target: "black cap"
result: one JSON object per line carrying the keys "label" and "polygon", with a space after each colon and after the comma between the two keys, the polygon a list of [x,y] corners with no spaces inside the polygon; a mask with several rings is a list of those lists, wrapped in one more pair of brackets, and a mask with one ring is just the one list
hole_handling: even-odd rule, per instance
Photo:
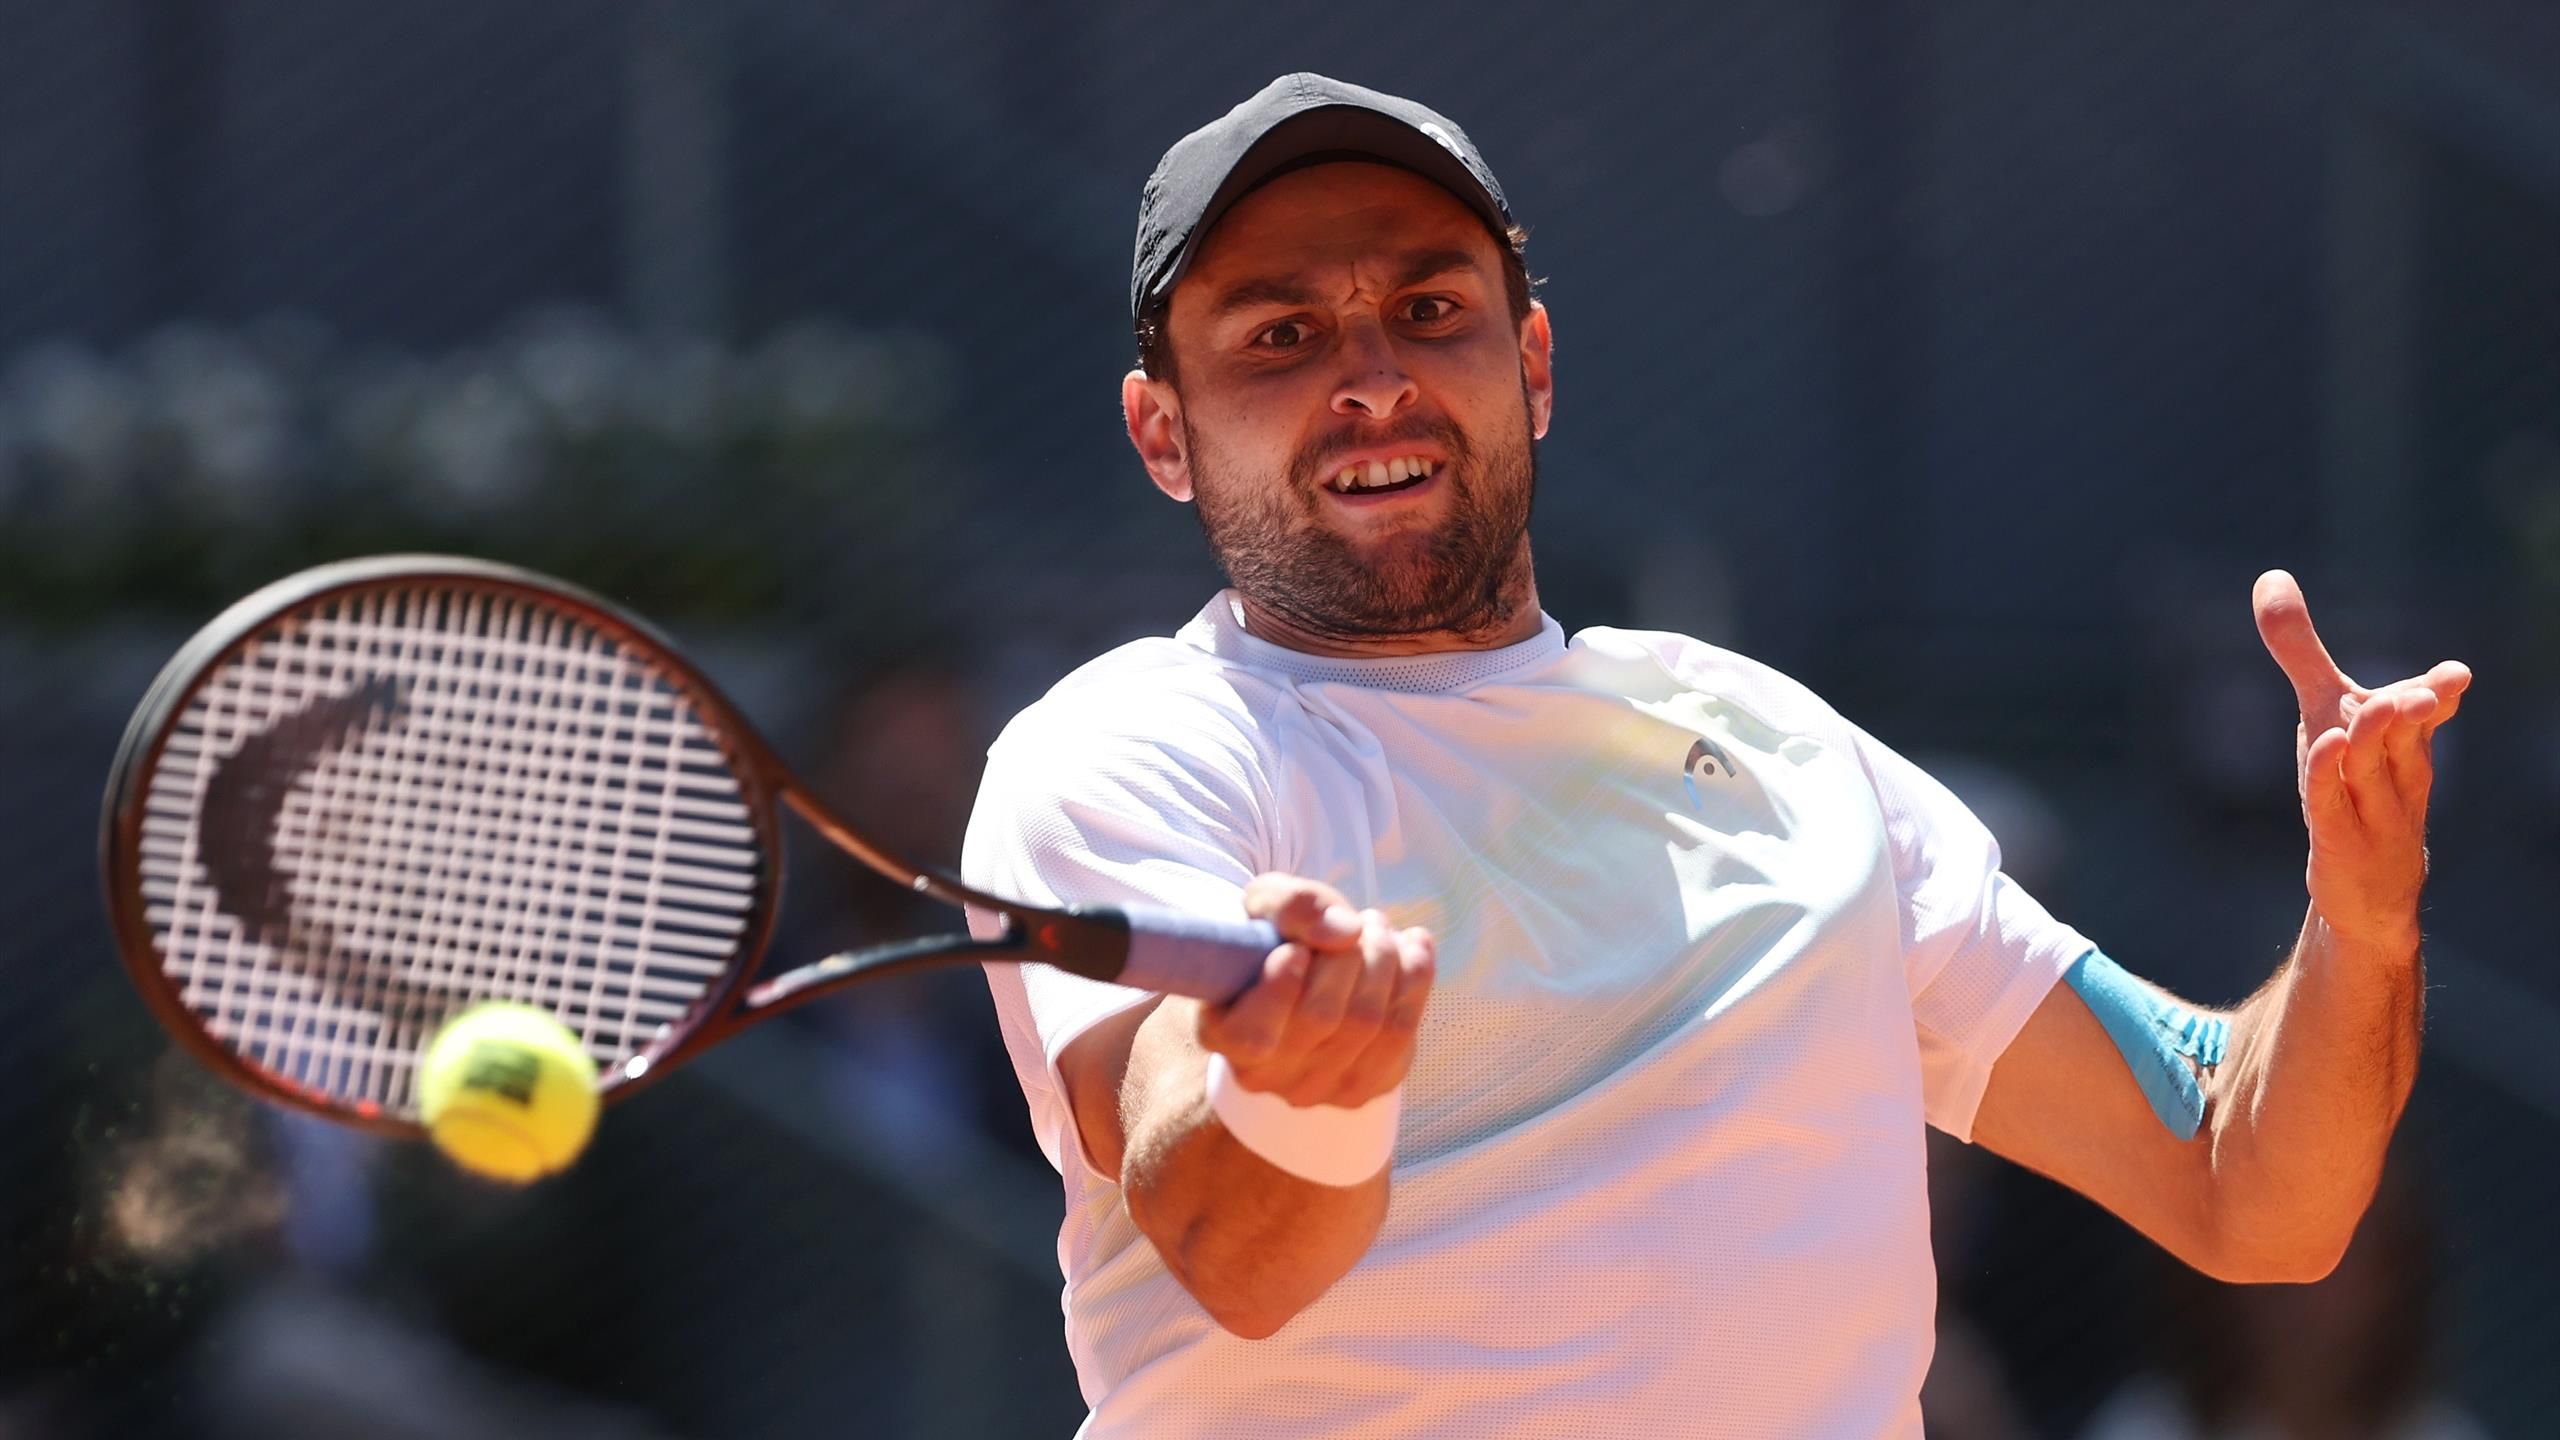
{"label": "black cap", "polygon": [[1195,252],[1195,244],[1237,200],[1273,176],[1318,158],[1371,159],[1409,169],[1440,185],[1469,205],[1499,237],[1513,224],[1501,187],[1473,143],[1455,123],[1420,103],[1303,71],[1281,76],[1219,119],[1181,139],[1164,155],[1142,194],[1131,286],[1132,319],[1140,317],[1181,278]]}

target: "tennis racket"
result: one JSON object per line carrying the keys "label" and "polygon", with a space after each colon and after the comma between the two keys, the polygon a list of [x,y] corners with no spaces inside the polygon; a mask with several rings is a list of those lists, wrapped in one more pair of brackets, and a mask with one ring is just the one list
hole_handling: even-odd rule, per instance
{"label": "tennis racket", "polygon": [[[1251,984],[1278,938],[1265,922],[1200,918],[1140,906],[1041,908],[986,894],[887,852],[812,797],[722,695],[655,630],[593,594],[527,571],[468,559],[395,555],[328,565],[278,581],[230,608],[188,642],[159,674],[127,728],[107,790],[100,849],[113,926],[126,965],[162,1024],[215,1070],[259,1096],[378,1131],[416,1136],[419,1052],[450,1014],[486,1000],[515,1000],[550,1011],[596,1059],[606,1100],[618,1099],[750,1024],[854,982],[935,965],[1033,961],[1140,988],[1224,1001]],[[1002,918],[1000,935],[937,934],[839,954],[756,982],[782,889],[781,808],[898,885]]]}

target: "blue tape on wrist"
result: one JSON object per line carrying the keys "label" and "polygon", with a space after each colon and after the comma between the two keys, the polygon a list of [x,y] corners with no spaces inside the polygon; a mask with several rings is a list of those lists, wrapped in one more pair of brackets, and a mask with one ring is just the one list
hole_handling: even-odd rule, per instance
{"label": "blue tape on wrist", "polygon": [[2064,977],[2113,1040],[2160,1121],[2182,1141],[2193,1139],[2202,1122],[2206,1103],[2190,1062],[2209,1068],[2222,1062],[2228,1045],[2228,1022],[2162,997],[2126,972],[2102,951],[2092,950],[2073,963]]}

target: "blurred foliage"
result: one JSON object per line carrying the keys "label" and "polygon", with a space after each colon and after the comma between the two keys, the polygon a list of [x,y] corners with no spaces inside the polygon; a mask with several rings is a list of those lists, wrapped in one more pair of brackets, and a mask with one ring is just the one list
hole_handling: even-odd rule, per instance
{"label": "blurred foliage", "polygon": [[950,467],[929,444],[948,403],[948,360],[933,342],[803,321],[745,347],[640,338],[586,311],[543,309],[488,344],[433,356],[345,346],[309,322],[278,318],[234,331],[171,326],[111,355],[70,343],[30,347],[0,370],[0,614],[61,627],[128,610],[200,614],[294,568],[355,554],[440,550],[507,560],[590,584],[647,611],[707,618],[806,618],[860,604],[866,581],[888,596],[918,542],[950,513]]}

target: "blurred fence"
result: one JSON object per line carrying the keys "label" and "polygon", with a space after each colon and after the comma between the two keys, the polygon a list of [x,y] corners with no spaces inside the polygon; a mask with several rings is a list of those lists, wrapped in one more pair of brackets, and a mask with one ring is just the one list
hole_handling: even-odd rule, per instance
{"label": "blurred fence", "polygon": [[[2544,3],[1961,4],[1441,5],[1343,19],[1314,5],[944,3],[193,0],[69,7],[0,0],[0,805],[0,962],[16,1020],[0,1049],[0,1434],[1065,1435],[1081,1412],[1059,1332],[1053,1193],[974,981],[905,987],[813,1010],[611,1117],[589,1162],[530,1196],[482,1194],[427,1162],[240,1111],[163,1047],[112,962],[86,846],[113,737],[160,657],[223,600],[302,563],[375,550],[459,549],[563,573],[668,622],[811,773],[922,854],[953,854],[983,738],[1055,676],[1115,641],[1180,623],[1216,581],[1189,519],[1142,483],[1117,428],[1136,190],[1163,147],[1282,70],[1306,66],[1418,95],[1466,124],[1507,182],[1556,320],[1561,393],[1536,524],[1544,599],[1562,621],[1684,628],[1775,662],[1959,781],[2051,905],[2136,968],[2207,999],[2236,999],[2282,953],[2302,903],[2282,685],[2247,629],[2248,580],[2274,563],[2299,571],[2350,669],[2378,678],[2457,654],[2481,670],[2438,791],[2431,1047],[2400,1163],[2426,1245],[2399,1262],[2446,1395],[2500,1435],[2547,1429],[2560,1262],[2543,1220],[2560,1202],[2560,886],[2560,50],[2560,14]],[[2038,1180],[1951,1150],[1940,1159],[1946,1434],[2078,1434],[2143,1369],[2187,1365],[2163,1308],[2203,1304],[2247,1336],[2246,1301],[2196,1300],[2121,1226]],[[907,923],[899,905],[819,858],[794,875],[793,953]]]}

